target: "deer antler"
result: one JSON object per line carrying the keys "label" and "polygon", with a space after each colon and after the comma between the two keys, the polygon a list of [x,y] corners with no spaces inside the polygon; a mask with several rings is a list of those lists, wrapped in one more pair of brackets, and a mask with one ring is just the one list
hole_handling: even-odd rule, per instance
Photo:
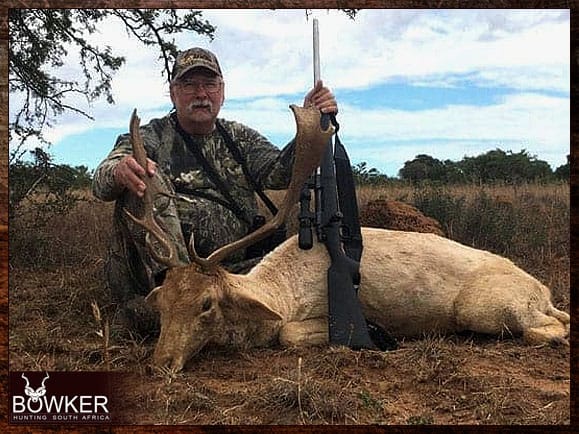
{"label": "deer antler", "polygon": [[[124,211],[135,223],[147,230],[146,238],[146,242],[153,257],[157,262],[164,264],[171,268],[176,267],[183,264],[178,260],[177,249],[173,243],[168,239],[163,229],[159,226],[154,217],[154,199],[156,195],[162,193],[154,183],[151,177],[147,174],[142,178],[146,186],[143,198],[143,215],[141,219],[134,216],[126,208]],[[140,120],[135,109],[132,114],[129,129],[134,159],[147,171],[147,156],[142,137],[139,130]],[[151,242],[150,236],[153,236],[161,245],[163,250],[169,253],[167,256],[163,256],[158,253]]]}
{"label": "deer antler", "polygon": [[24,374],[23,372],[21,375],[21,377],[26,381],[26,385],[25,388],[30,388],[29,380],[28,379]]}
{"label": "deer antler", "polygon": [[41,388],[44,388],[45,386],[45,381],[50,378],[48,373],[46,371],[46,375],[42,381]]}
{"label": "deer antler", "polygon": [[290,107],[293,112],[297,126],[297,131],[295,139],[295,155],[291,178],[289,185],[278,213],[264,225],[255,231],[238,240],[220,248],[206,258],[199,257],[195,250],[193,237],[190,238],[189,251],[192,261],[205,268],[211,267],[220,262],[232,253],[248,246],[265,238],[272,233],[284,222],[292,206],[298,201],[300,192],[304,184],[315,169],[320,164],[323,154],[334,131],[330,124],[326,130],[322,130],[320,124],[321,114],[318,109],[312,107],[306,108],[291,105]]}

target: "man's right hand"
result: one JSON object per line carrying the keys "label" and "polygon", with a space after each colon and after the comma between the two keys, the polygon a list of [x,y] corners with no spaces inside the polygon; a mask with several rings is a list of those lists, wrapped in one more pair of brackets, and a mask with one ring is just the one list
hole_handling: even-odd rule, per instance
{"label": "man's right hand", "polygon": [[148,158],[147,161],[147,172],[142,168],[132,155],[127,155],[121,159],[114,169],[114,178],[116,183],[119,187],[128,189],[139,197],[143,197],[146,186],[142,179],[145,176],[153,176],[156,171],[156,163]]}

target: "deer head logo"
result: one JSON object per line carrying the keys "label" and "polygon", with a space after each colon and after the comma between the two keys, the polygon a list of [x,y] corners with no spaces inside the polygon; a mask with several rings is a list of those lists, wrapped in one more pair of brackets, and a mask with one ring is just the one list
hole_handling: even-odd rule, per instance
{"label": "deer head logo", "polygon": [[31,402],[36,402],[42,397],[46,394],[45,381],[50,377],[47,372],[45,377],[42,381],[40,388],[35,389],[31,387],[29,381],[26,376],[22,372],[22,377],[26,382],[25,390],[25,394],[33,401]]}

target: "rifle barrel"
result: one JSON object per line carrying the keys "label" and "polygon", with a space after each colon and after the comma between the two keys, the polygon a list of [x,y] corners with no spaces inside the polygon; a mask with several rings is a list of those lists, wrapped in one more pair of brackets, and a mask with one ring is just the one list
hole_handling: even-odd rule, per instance
{"label": "rifle barrel", "polygon": [[314,87],[316,83],[320,78],[320,67],[319,44],[319,34],[318,19],[314,17],[313,22],[313,55],[314,77]]}

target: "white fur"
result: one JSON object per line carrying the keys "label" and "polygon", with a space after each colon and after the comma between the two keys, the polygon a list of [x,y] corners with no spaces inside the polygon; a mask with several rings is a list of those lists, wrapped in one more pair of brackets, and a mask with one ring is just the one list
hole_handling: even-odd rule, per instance
{"label": "white fur", "polygon": [[[362,280],[359,295],[366,317],[397,337],[416,337],[433,331],[449,333],[465,330],[498,335],[522,335],[528,343],[539,344],[554,340],[565,341],[569,331],[569,315],[554,308],[551,302],[549,289],[507,259],[484,251],[471,248],[433,234],[363,228],[364,249],[361,265]],[[165,284],[148,297],[161,311],[162,332],[155,354],[156,363],[170,363],[174,369],[181,369],[186,360],[208,342],[244,346],[267,345],[277,340],[285,345],[304,345],[328,342],[326,272],[330,264],[324,245],[316,244],[309,252],[298,249],[296,237],[292,237],[271,253],[247,275],[233,275],[220,270],[217,277],[189,289],[184,289],[189,278],[194,281],[195,266],[179,270],[179,278],[172,278],[170,273]],[[208,295],[214,300],[214,308],[208,313],[195,316],[201,300]],[[177,291],[172,280],[182,285]]]}

